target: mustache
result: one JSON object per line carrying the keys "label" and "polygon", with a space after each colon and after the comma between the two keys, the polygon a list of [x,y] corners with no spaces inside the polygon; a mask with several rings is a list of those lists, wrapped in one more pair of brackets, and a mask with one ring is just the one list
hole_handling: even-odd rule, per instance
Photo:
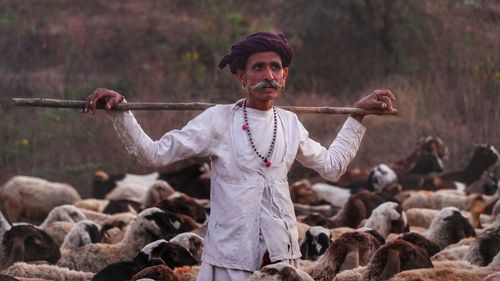
{"label": "mustache", "polygon": [[269,88],[269,87],[277,89],[281,88],[281,86],[277,81],[273,80],[270,80],[272,81],[266,79],[259,82],[252,86],[251,85],[251,90],[253,91],[257,91],[261,90],[265,88]]}

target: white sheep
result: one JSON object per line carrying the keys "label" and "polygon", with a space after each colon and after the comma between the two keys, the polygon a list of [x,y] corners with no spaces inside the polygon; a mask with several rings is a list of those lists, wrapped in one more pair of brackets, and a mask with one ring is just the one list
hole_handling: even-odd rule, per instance
{"label": "white sheep", "polygon": [[87,199],[83,199],[74,203],[74,205],[78,208],[92,211],[97,212],[102,212],[109,202],[109,200],[102,199],[88,198]]}
{"label": "white sheep", "polygon": [[350,189],[343,188],[328,184],[322,183],[317,183],[312,185],[311,189],[312,188],[319,198],[321,200],[323,200],[336,207],[342,207],[347,201],[351,195]]}
{"label": "white sheep", "polygon": [[463,211],[469,211],[470,213],[472,225],[477,228],[482,228],[480,217],[486,206],[487,196],[484,195],[474,194],[467,196],[454,194],[450,192],[441,191],[435,192],[422,191],[414,194],[402,203],[405,210],[414,207],[436,209],[441,209],[446,207],[453,206]]}
{"label": "white sheep", "polygon": [[[351,195],[351,190],[347,188],[343,188],[323,183],[317,183],[313,185],[312,184],[312,188],[319,198],[319,200],[323,200],[327,202],[336,207],[341,208],[347,201]],[[368,185],[372,186],[375,192],[380,192],[384,191],[386,187],[399,181],[397,175],[391,168],[384,164],[379,164],[372,169],[368,178]]]}
{"label": "white sheep", "polygon": [[0,212],[0,244],[1,242],[1,238],[5,232],[9,230],[12,227],[10,223],[5,217],[1,211]]}
{"label": "white sheep", "polygon": [[85,245],[76,249],[61,249],[61,257],[57,264],[60,266],[67,267],[74,270],[80,270],[92,272],[96,272],[102,269],[109,264],[117,262],[130,260],[146,245],[151,242],[156,240],[162,233],[162,228],[159,226],[168,221],[173,224],[181,224],[181,222],[172,217],[166,218],[167,214],[157,208],[150,208],[141,212],[133,222],[129,226],[123,240],[116,244],[108,244],[98,243]]}
{"label": "white sheep", "polygon": [[116,182],[116,187],[107,194],[106,193],[105,199],[110,200],[128,200],[140,203],[144,202],[145,194],[147,194],[148,190],[155,182],[158,179],[159,173],[157,172],[146,174],[147,175],[141,175],[127,174],[124,179],[120,180]]}
{"label": "white sheep", "polygon": [[305,238],[300,244],[300,250],[302,255],[301,259],[315,260],[325,252],[329,246],[331,241],[331,234],[330,230],[325,228],[321,226],[311,226],[306,232]]}
{"label": "white sheep", "polygon": [[70,270],[70,269],[53,265],[37,264],[31,264],[23,262],[18,262],[1,272],[4,274],[18,278],[40,278],[46,280],[54,280],[77,281],[90,281],[95,273]]}
{"label": "white sheep", "polygon": [[472,264],[480,266],[485,266],[489,265],[494,257],[500,253],[500,224],[496,223],[490,227],[486,229],[480,233],[475,241],[471,245],[467,254],[466,260]]}
{"label": "white sheep", "polygon": [[138,216],[131,213],[120,213],[114,214],[109,216],[101,225],[101,242],[103,243],[114,244],[118,243],[123,240],[128,227],[133,220]]}
{"label": "white sheep", "polygon": [[75,249],[88,244],[94,243],[98,243],[100,240],[99,226],[93,222],[86,220],[82,220],[73,225],[72,229],[70,231],[65,237],[60,249]]}
{"label": "white sheep", "polygon": [[[410,225],[418,227],[429,228],[430,225],[433,219],[439,214],[440,210],[424,208],[411,208],[405,211]],[[480,214],[480,220],[481,224],[489,224],[493,218],[488,215]],[[473,216],[470,212],[465,211],[461,211],[462,215],[472,222]]]}
{"label": "white sheep", "polygon": [[357,230],[357,231],[349,232],[345,233],[331,243],[326,252],[313,263],[304,265],[301,269],[317,281],[331,281],[335,275],[345,270],[353,269],[361,265],[362,266],[366,265],[370,260],[376,250],[381,244],[379,240],[369,232]]}
{"label": "white sheep", "polygon": [[72,205],[65,205],[57,206],[51,210],[45,219],[40,226],[40,228],[44,229],[52,223],[58,221],[74,223],[83,220],[87,218],[85,214],[78,208]]}
{"label": "white sheep", "polygon": [[154,207],[163,200],[167,199],[170,196],[175,192],[175,189],[169,184],[166,181],[162,180],[157,180],[149,187],[147,192],[142,203],[142,208]]}
{"label": "white sheep", "polygon": [[100,225],[107,223],[115,217],[119,217],[123,215],[124,219],[126,217],[132,216],[135,218],[136,214],[132,212],[128,212],[113,214],[106,214],[98,212],[83,209],[79,209],[86,215],[87,219],[92,221]]}
{"label": "white sheep", "polygon": [[54,207],[66,204],[72,204],[81,199],[77,191],[70,185],[63,183],[51,182],[40,178],[25,176],[14,176],[0,189],[0,200],[5,210],[5,214],[13,223],[22,220],[26,220],[34,222],[38,222],[46,217]]}
{"label": "white sheep", "polygon": [[85,220],[86,218],[85,214],[78,208],[72,205],[63,205],[55,207],[51,210],[45,219],[39,227],[44,230],[53,238],[57,245],[61,246],[63,242],[65,237],[69,232],[75,223],[82,220]]}
{"label": "white sheep", "polygon": [[481,201],[484,205],[485,201],[481,195],[474,194],[469,196],[465,196],[456,194],[449,192],[441,192],[421,191],[411,194],[402,204],[403,208],[407,210],[411,208],[424,208],[435,209],[439,210],[443,208],[452,206],[457,208],[461,210],[470,211],[476,201]]}
{"label": "white sheep", "polygon": [[200,264],[201,261],[201,256],[203,249],[203,238],[197,234],[196,234],[192,232],[186,232],[177,235],[171,239],[170,238],[169,242],[177,244],[187,249]]}
{"label": "white sheep", "polygon": [[311,281],[315,280],[305,272],[290,265],[285,263],[279,263],[267,265],[262,268],[258,271],[253,272],[253,273],[248,279],[248,281],[275,281],[284,280]]}
{"label": "white sheep", "polygon": [[394,202],[387,202],[380,205],[372,211],[372,213],[366,222],[364,226],[375,230],[385,239],[391,233],[401,233],[409,230],[408,221],[405,213],[399,204]]}
{"label": "white sheep", "polygon": [[442,249],[446,248],[448,245],[456,243],[464,238],[476,235],[474,229],[470,223],[460,212],[457,207],[448,207],[442,209],[438,215],[434,219],[425,235],[427,238],[435,243]]}
{"label": "white sheep", "polygon": [[369,178],[369,182],[376,192],[382,192],[387,187],[392,184],[398,183],[398,177],[396,173],[390,167],[385,164],[379,164],[372,169]]}
{"label": "white sheep", "polygon": [[[493,256],[499,252],[499,248],[500,242],[497,234],[500,224],[496,222],[486,229],[479,233],[478,237],[471,237],[462,239],[458,243],[449,245],[444,249],[432,257],[432,261],[459,260],[466,260],[473,264],[484,266],[489,263],[494,265],[494,262],[490,262]],[[451,229],[448,235],[454,236],[464,232],[459,230]],[[442,235],[446,237],[446,234]]]}
{"label": "white sheep", "polygon": [[434,268],[418,269],[403,271],[397,274],[388,281],[405,281],[420,280],[424,281],[447,280],[457,280],[480,281],[487,276],[496,272],[498,272],[499,268],[489,267],[482,267],[472,266],[469,264],[462,261],[457,262],[447,262],[440,264],[436,262],[433,262]]}

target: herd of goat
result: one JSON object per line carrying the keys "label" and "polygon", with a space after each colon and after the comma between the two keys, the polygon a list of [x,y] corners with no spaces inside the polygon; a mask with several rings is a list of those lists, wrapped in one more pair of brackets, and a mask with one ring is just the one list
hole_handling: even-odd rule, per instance
{"label": "herd of goat", "polygon": [[[492,281],[500,279],[500,182],[493,170],[500,156],[492,145],[478,145],[466,166],[462,170],[448,171],[442,164],[448,150],[440,138],[429,137],[420,142],[414,151],[401,160],[368,168],[349,167],[345,174],[335,182],[326,182],[319,178],[308,178],[291,184],[289,190],[295,209],[302,257],[297,268],[283,263],[270,264],[253,273],[249,281],[276,280],[292,281],[389,280],[475,280]],[[210,167],[206,164],[196,164],[175,172],[165,173],[111,175],[101,171],[95,173],[91,198],[83,199],[71,185],[28,176],[14,176],[0,187],[0,280],[195,280],[201,263],[204,237],[210,212]]]}

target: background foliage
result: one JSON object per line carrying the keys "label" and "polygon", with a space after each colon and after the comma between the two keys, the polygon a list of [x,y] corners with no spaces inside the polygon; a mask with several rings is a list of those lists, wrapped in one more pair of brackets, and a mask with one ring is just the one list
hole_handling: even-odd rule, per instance
{"label": "background foliage", "polygon": [[[339,0],[335,1],[277,0],[254,1],[228,0],[107,1],[103,0],[0,0],[0,134],[0,183],[17,174],[31,175],[72,183],[86,196],[95,170],[100,169],[115,173],[128,171],[138,173],[150,172],[128,156],[114,133],[110,120],[101,112],[92,117],[84,116],[75,110],[14,108],[9,103],[11,97],[43,97],[73,99],[84,99],[97,87],[113,88],[125,95],[129,101],[201,101],[229,103],[244,95],[229,71],[217,69],[218,60],[228,51],[231,44],[252,32],[263,30],[285,33],[295,51],[285,94],[279,99],[279,104],[348,106],[375,88],[390,88],[397,96],[398,117],[368,117],[365,122],[369,129],[353,165],[368,167],[381,162],[393,161],[407,155],[419,138],[428,135],[441,136],[451,149],[446,170],[462,168],[470,156],[474,143],[490,143],[500,148],[499,106],[500,66],[499,34],[500,4],[492,0],[437,1],[425,0]],[[167,130],[181,127],[197,112],[135,112],[145,130],[157,139]],[[346,117],[300,115],[313,138],[328,146]],[[309,173],[296,166],[290,177],[295,180]]]}

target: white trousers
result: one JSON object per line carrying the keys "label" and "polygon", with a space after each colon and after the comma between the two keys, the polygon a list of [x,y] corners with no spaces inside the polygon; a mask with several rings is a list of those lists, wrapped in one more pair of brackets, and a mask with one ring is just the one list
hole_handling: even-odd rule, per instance
{"label": "white trousers", "polygon": [[[242,270],[232,269],[221,267],[216,266],[203,262],[200,268],[196,281],[246,281],[254,272]],[[259,253],[260,261],[258,261],[261,268],[263,261],[263,257],[267,250],[264,239],[261,234],[259,242]],[[287,262],[291,265],[295,267],[297,266],[297,260],[288,260]]]}

